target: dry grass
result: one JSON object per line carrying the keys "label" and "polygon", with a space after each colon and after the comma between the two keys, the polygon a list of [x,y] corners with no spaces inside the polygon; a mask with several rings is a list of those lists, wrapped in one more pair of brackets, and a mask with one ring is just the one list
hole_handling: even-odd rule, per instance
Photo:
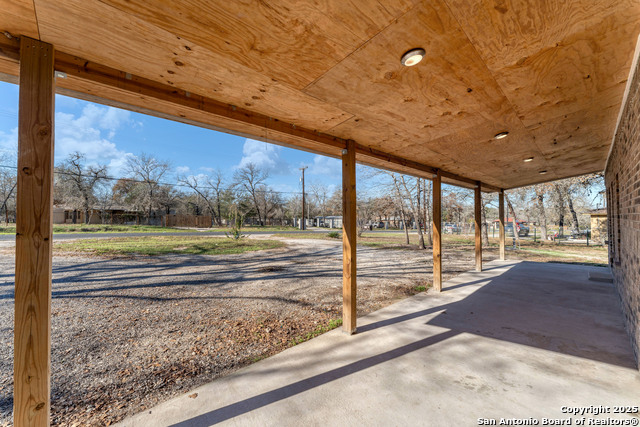
{"label": "dry grass", "polygon": [[68,242],[56,243],[53,248],[59,253],[91,254],[105,256],[139,255],[150,256],[172,254],[214,255],[237,254],[247,252],[279,248],[284,246],[283,242],[272,240],[263,240],[245,239],[235,240],[223,237],[161,236],[143,236],[137,237],[102,239],[80,239]]}

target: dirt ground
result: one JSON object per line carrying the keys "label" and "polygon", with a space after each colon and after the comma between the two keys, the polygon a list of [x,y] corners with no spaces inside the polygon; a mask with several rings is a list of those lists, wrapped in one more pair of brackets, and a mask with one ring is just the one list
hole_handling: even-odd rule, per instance
{"label": "dirt ground", "polygon": [[[294,341],[340,317],[342,252],[341,241],[285,239],[287,248],[236,255],[214,256],[181,255],[122,259],[69,256],[54,256],[52,315],[52,425],[108,425],[288,347]],[[431,252],[427,251],[358,247],[358,314],[363,315],[417,292],[415,287],[431,285]],[[3,248],[0,257],[0,425],[10,425],[12,404],[13,310],[13,256],[10,248]],[[472,268],[474,264],[473,251],[466,246],[445,250],[443,262],[445,279]],[[496,250],[486,250],[483,257],[488,261],[496,257]]]}

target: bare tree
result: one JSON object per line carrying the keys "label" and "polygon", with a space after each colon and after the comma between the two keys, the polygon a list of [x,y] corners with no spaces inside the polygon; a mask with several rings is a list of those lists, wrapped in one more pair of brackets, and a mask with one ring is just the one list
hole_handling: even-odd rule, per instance
{"label": "bare tree", "polygon": [[329,192],[327,186],[319,183],[312,183],[310,186],[310,191],[313,197],[314,201],[318,208],[320,216],[326,216],[327,204],[329,200]]}
{"label": "bare tree", "polygon": [[16,165],[16,158],[7,154],[0,154],[0,200],[1,204],[0,207],[4,213],[6,223],[9,223],[9,208],[12,202],[15,198],[15,190],[17,183],[17,175],[16,170],[9,165]]}
{"label": "bare tree", "polygon": [[560,238],[564,236],[564,223],[566,204],[566,196],[567,192],[565,187],[566,185],[563,181],[559,181],[554,183],[554,191],[553,195],[555,210],[557,216],[558,232],[558,237]]}
{"label": "bare tree", "polygon": [[147,210],[147,224],[150,224],[153,208],[156,204],[157,192],[160,181],[170,168],[170,163],[157,159],[151,155],[142,153],[138,156],[132,156],[127,159],[127,171],[131,177],[140,181],[145,185],[145,202]]}
{"label": "bare tree", "polygon": [[541,234],[541,239],[543,242],[547,240],[547,219],[544,202],[547,191],[547,184],[537,184],[534,188],[538,217],[538,222],[540,226]]}
{"label": "bare tree", "polygon": [[212,222],[215,221],[218,226],[222,226],[222,211],[223,175],[221,171],[217,171],[209,175],[187,176],[182,176],[178,177],[178,182],[187,186],[202,198],[206,204],[208,210],[212,217]]}
{"label": "bare tree", "polygon": [[510,198],[508,197],[506,193],[505,193],[504,197],[507,204],[508,211],[507,212],[510,210],[512,213],[512,226],[513,234],[515,239],[518,243],[519,245],[519,235],[516,216],[516,212],[512,203],[511,202]]}
{"label": "bare tree", "polygon": [[263,185],[265,181],[269,176],[267,171],[260,169],[257,165],[250,163],[245,166],[237,170],[234,174],[234,187],[251,198],[253,202],[253,206],[256,211],[260,225],[264,225],[264,222],[258,198],[259,187]]}
{"label": "bare tree", "polygon": [[480,202],[481,200],[481,231],[482,243],[485,247],[489,245],[488,233],[487,212],[487,206],[489,202],[485,196],[481,192]]}
{"label": "bare tree", "polygon": [[[100,210],[100,217],[102,224],[106,224],[107,215],[107,211],[113,207],[114,202],[113,191],[111,186],[107,185],[98,185],[95,191],[95,196],[97,205]],[[110,218],[111,222],[113,220],[112,215]]]}
{"label": "bare tree", "polygon": [[62,186],[66,191],[68,200],[79,199],[84,213],[85,224],[90,222],[90,210],[92,205],[96,199],[94,192],[97,185],[103,180],[107,178],[107,169],[106,165],[93,165],[89,166],[85,165],[85,158],[84,154],[77,152],[72,153],[57,167],[58,179]]}
{"label": "bare tree", "polygon": [[409,206],[412,211],[414,217],[419,238],[419,243],[418,245],[421,250],[426,248],[424,240],[424,237],[420,220],[420,209],[419,204],[420,196],[413,193],[417,190],[419,179],[416,179],[416,185],[410,188],[410,184],[406,183],[412,178],[407,178],[406,179],[404,175],[400,175],[399,180],[401,184],[405,194],[405,198],[409,201]]}
{"label": "bare tree", "polygon": [[391,178],[393,183],[393,187],[395,191],[396,199],[396,203],[398,204],[402,222],[405,233],[406,243],[408,245],[410,244],[409,233],[406,219],[405,206],[404,195],[400,185],[398,175],[392,172],[387,172]]}
{"label": "bare tree", "polygon": [[426,244],[430,246],[432,245],[432,229],[431,222],[432,214],[431,210],[432,196],[433,189],[432,188],[432,183],[425,179],[422,179],[422,183],[423,209],[423,221],[424,221],[426,236],[427,234]]}

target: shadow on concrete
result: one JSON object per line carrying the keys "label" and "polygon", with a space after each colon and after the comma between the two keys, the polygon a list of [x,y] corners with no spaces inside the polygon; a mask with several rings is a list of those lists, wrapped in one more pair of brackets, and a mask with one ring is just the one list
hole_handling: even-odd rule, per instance
{"label": "shadow on concrete", "polygon": [[387,352],[359,360],[341,367],[299,381],[291,384],[212,411],[179,423],[173,424],[174,427],[187,427],[208,426],[228,420],[237,416],[290,397],[374,366],[402,356],[445,340],[459,334],[454,331],[447,331],[394,349]]}
{"label": "shadow on concrete", "polygon": [[624,330],[622,317],[614,287],[609,284],[588,281],[588,272],[595,268],[546,263],[521,262],[514,264],[504,264],[490,269],[509,268],[504,273],[490,277],[484,277],[447,288],[478,287],[467,296],[457,301],[406,313],[358,327],[358,334],[366,334],[414,319],[440,313],[425,321],[424,325],[435,326],[449,330],[343,366],[209,412],[173,425],[182,427],[212,425],[290,397],[354,373],[443,341],[462,333],[467,333],[528,346],[632,369],[636,369],[628,338]]}

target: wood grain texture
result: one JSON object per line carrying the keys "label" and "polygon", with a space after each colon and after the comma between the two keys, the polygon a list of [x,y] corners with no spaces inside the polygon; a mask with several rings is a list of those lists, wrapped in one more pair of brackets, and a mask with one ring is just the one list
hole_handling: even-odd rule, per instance
{"label": "wood grain texture", "polygon": [[543,0],[532,2],[524,0],[482,0],[471,4],[464,0],[445,0],[450,5],[452,13],[460,23],[525,125],[530,126],[555,117],[581,110],[597,100],[599,92],[613,89],[621,98],[630,65],[631,56],[640,29],[637,24],[640,17],[640,3],[634,0],[575,1]]}
{"label": "wood grain texture", "polygon": [[476,271],[481,272],[482,270],[482,199],[481,184],[478,182],[476,187],[474,191],[474,215],[475,237],[475,267]]}
{"label": "wood grain texture", "polygon": [[147,1],[115,0],[100,0],[128,14],[135,16],[241,64],[297,88],[303,88],[327,71],[413,5],[408,1],[393,1],[381,3],[377,1],[336,0],[311,2],[301,2],[294,0],[282,0],[267,2],[256,0],[224,2],[215,2],[204,0],[184,0],[164,1],[161,8]]}
{"label": "wood grain texture", "polygon": [[504,206],[504,191],[501,190],[498,194],[498,199],[499,205],[498,209],[499,225],[499,260],[505,260],[505,218],[504,211],[505,213]]}
{"label": "wood grain texture", "polygon": [[[212,99],[177,89],[173,87],[95,63],[58,51],[55,68],[67,74],[67,78],[60,80],[58,89],[60,93],[94,102],[98,102],[113,106],[212,129],[334,157],[340,157],[340,150],[346,146],[344,140],[265,116],[246,109],[224,104]],[[415,176],[431,179],[436,168],[356,143],[356,160],[361,163]],[[10,58],[17,57],[18,48],[15,43],[0,42],[0,73],[13,71],[11,67],[3,68],[2,64],[10,64]],[[447,183],[466,186],[476,181],[448,171],[442,171]],[[486,191],[498,191],[495,187],[485,184]]]}
{"label": "wood grain texture", "polygon": [[[36,0],[40,18],[39,22],[43,38],[56,46],[56,50],[193,93],[201,95],[301,126],[321,131],[327,130],[352,116],[348,113],[276,81],[272,76],[263,74],[236,62],[230,58],[216,54],[199,45],[97,1],[69,0],[62,2],[52,2],[48,0]],[[103,45],[102,49],[94,48]]]}
{"label": "wood grain texture", "polygon": [[38,29],[36,13],[33,0],[13,0],[2,2],[2,11],[0,14],[0,28],[2,32],[6,32],[14,36],[24,35],[35,39],[39,38],[39,33]]}
{"label": "wood grain texture", "polygon": [[347,142],[346,149],[342,156],[342,191],[343,231],[343,331],[350,334],[355,333],[357,312],[356,310],[357,288],[356,250],[357,246],[356,189],[355,148],[355,142],[351,140]]}
{"label": "wood grain texture", "polygon": [[[300,3],[293,0],[223,2],[199,0],[34,0],[35,10],[28,0],[17,0],[6,7],[7,14],[0,17],[0,31],[23,28],[28,35],[37,17],[39,34],[57,50],[193,94],[343,140],[354,139],[359,145],[499,188],[509,188],[601,170],[608,151],[640,26],[640,2],[636,0],[539,0],[436,0],[428,2],[413,0],[325,0]],[[67,89],[124,104],[139,95],[135,90],[86,86],[72,88],[69,82]],[[399,59],[406,50],[417,47],[425,48],[428,56],[415,67],[401,67]],[[284,133],[263,132],[262,138],[307,149],[312,145]],[[255,134],[260,125],[231,121],[231,131],[245,135]],[[357,160],[385,166],[379,158],[357,154]],[[508,139],[498,142],[491,137],[503,129],[510,132]],[[552,141],[573,135],[571,142],[554,145]],[[206,118],[214,128],[226,120]],[[523,165],[521,159],[534,156],[534,163]],[[177,117],[184,121],[199,121],[187,115]],[[573,125],[584,129],[574,135]],[[403,164],[395,170],[412,170]],[[549,171],[541,177],[538,170]]]}
{"label": "wood grain texture", "polygon": [[14,425],[19,426],[48,426],[50,406],[51,299],[53,171],[54,133],[54,79],[53,74],[54,48],[50,45],[23,36],[21,43],[19,110],[18,171],[17,196],[15,291],[14,376]]}
{"label": "wood grain texture", "polygon": [[439,172],[434,179],[432,185],[433,185],[432,224],[433,263],[433,289],[437,292],[442,292],[442,254],[441,231],[442,221],[441,216],[442,212],[441,201],[442,196],[441,185],[441,176]]}
{"label": "wood grain texture", "polygon": [[[464,129],[483,123],[487,120],[501,120],[503,115],[510,107],[487,69],[473,47],[441,1],[422,3],[379,33],[367,43],[304,90],[304,92],[331,103],[363,120],[388,124],[390,129],[396,133],[394,141],[400,138],[428,141],[450,133],[452,129]],[[403,67],[399,60],[402,53],[417,46],[425,48],[429,55],[416,67]]]}

